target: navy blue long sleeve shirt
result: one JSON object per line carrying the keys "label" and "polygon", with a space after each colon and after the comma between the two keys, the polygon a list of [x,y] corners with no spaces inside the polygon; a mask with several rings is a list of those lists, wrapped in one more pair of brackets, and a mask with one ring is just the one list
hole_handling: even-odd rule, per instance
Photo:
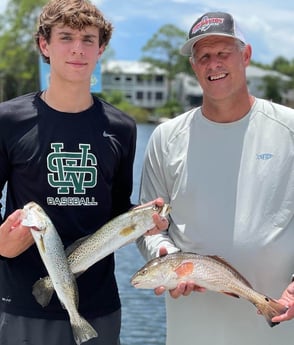
{"label": "navy blue long sleeve shirt", "polygon": [[[30,201],[36,201],[46,212],[54,224],[63,242],[65,247],[82,237],[94,232],[113,217],[126,211],[132,206],[130,199],[132,190],[133,168],[136,140],[136,126],[134,120],[111,105],[94,96],[94,104],[88,109],[80,113],[65,113],[54,110],[40,99],[40,93],[31,93],[0,104],[0,191],[7,182],[7,197],[4,218]],[[14,259],[0,259],[0,309],[13,314],[32,317],[62,319],[67,318],[67,314],[62,308],[55,294],[48,307],[42,308],[35,300],[32,294],[32,287],[35,281],[47,274],[35,245]],[[95,317],[109,314],[121,307],[114,272],[114,255],[112,254],[91,267],[77,279],[79,291],[79,311],[86,317]]]}

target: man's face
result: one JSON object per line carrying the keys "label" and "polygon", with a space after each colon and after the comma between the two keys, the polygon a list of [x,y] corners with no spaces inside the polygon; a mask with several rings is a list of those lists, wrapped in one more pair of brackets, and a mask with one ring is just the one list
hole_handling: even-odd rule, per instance
{"label": "man's face", "polygon": [[44,38],[40,38],[40,47],[44,55],[50,59],[51,73],[51,77],[58,76],[61,78],[71,81],[89,81],[93,71],[99,58],[104,51],[104,47],[99,47],[99,32],[98,28],[90,26],[84,28],[83,30],[73,29],[67,26],[58,25],[52,28],[51,37],[49,42],[46,42]]}
{"label": "man's face", "polygon": [[249,45],[242,50],[237,40],[228,37],[218,36],[211,36],[201,40],[195,44],[193,53],[194,53],[190,60],[191,61],[191,65],[205,94],[215,99],[222,99],[238,92],[238,89],[242,89],[246,83],[246,75],[245,70],[250,62],[251,52]]}

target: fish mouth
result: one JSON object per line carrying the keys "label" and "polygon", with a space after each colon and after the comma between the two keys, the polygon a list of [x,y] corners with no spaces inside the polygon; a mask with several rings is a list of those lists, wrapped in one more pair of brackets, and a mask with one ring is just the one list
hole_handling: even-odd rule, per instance
{"label": "fish mouth", "polygon": [[140,282],[133,281],[135,282],[131,281],[131,285],[135,288],[140,288],[141,284],[140,286]]}
{"label": "fish mouth", "polygon": [[161,207],[160,214],[162,217],[166,217],[170,212],[171,210],[171,206],[169,204],[165,204]]}
{"label": "fish mouth", "polygon": [[41,232],[44,231],[36,226],[30,226],[30,229],[37,232]]}

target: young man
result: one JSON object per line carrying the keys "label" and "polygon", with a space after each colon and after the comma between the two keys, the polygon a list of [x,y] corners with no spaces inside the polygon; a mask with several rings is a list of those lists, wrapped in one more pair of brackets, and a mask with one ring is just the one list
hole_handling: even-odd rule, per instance
{"label": "young man", "polygon": [[[251,50],[230,14],[219,12],[210,12],[197,19],[190,29],[189,38],[182,48],[181,53],[190,57],[191,65],[203,90],[203,104],[159,126],[155,129],[148,145],[142,176],[141,202],[149,200],[159,193],[171,206],[171,221],[168,231],[149,238],[142,238],[138,243],[143,254],[147,259],[169,252],[184,251],[223,256],[246,277],[255,289],[279,300],[281,304],[290,307],[286,313],[271,320],[278,323],[294,318],[294,285],[291,281],[294,259],[294,110],[253,96],[248,91],[246,77],[246,67],[250,64]],[[289,344],[293,337],[293,322],[284,322],[271,330],[262,316],[258,316],[251,304],[242,299],[238,300],[215,292],[191,293],[204,290],[188,281],[180,284],[166,296],[167,334],[167,345],[191,345],[197,343],[205,345],[232,345]],[[160,295],[165,289],[160,287],[154,291]]]}
{"label": "young man", "polygon": [[[28,228],[21,226],[20,208],[30,201],[34,201],[41,205],[52,220],[66,248],[79,238],[94,232],[113,217],[131,209],[132,174],[136,137],[136,128],[134,120],[104,101],[90,94],[91,75],[111,37],[112,26],[95,6],[85,0],[52,0],[45,6],[40,16],[36,36],[36,43],[43,57],[51,66],[50,84],[47,90],[22,96],[0,104],[0,190],[7,184],[7,194],[5,219],[0,228],[0,345],[18,345],[22,344],[39,345],[75,345],[67,314],[55,296],[45,309],[39,305],[32,294],[32,286],[39,278],[47,274]],[[78,280],[79,296],[79,311],[97,331],[98,335],[86,344],[105,345],[118,345],[120,328],[120,301],[114,273],[114,255],[110,255],[86,271]],[[166,228],[166,222],[154,216],[158,228]],[[153,201],[162,205],[162,199]]]}

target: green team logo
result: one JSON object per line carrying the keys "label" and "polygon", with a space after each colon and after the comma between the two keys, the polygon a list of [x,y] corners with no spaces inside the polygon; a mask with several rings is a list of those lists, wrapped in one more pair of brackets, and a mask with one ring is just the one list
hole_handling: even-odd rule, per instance
{"label": "green team logo", "polygon": [[85,194],[87,188],[94,188],[97,182],[97,172],[96,168],[97,164],[97,158],[91,153],[89,153],[90,148],[90,144],[79,144],[79,152],[68,152],[62,151],[64,147],[62,143],[54,143],[50,145],[53,150],[53,152],[48,155],[47,160],[48,168],[50,172],[48,175],[48,181],[51,186],[58,189],[58,194],[68,194],[72,188],[75,195],[76,194]]}

